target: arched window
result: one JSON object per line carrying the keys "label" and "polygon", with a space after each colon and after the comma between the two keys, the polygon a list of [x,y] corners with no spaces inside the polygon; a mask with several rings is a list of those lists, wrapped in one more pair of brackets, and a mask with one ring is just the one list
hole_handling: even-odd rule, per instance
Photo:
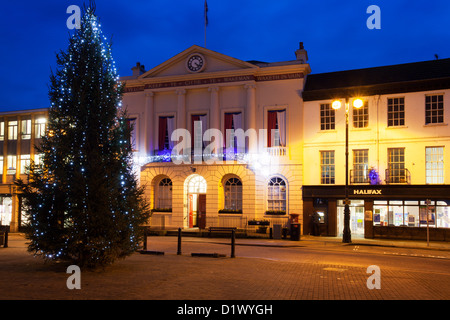
{"label": "arched window", "polygon": [[189,180],[188,185],[188,193],[206,193],[207,189],[207,185],[206,181],[202,176],[198,175],[195,175]]}
{"label": "arched window", "polygon": [[269,180],[268,186],[268,213],[274,213],[281,214],[286,212],[286,181],[279,177],[274,177]]}
{"label": "arched window", "polygon": [[163,178],[159,183],[157,189],[157,198],[155,202],[158,209],[172,209],[172,183],[171,179],[167,178]]}
{"label": "arched window", "polygon": [[241,211],[242,213],[242,183],[240,179],[236,177],[231,177],[226,180],[224,184],[224,210]]}

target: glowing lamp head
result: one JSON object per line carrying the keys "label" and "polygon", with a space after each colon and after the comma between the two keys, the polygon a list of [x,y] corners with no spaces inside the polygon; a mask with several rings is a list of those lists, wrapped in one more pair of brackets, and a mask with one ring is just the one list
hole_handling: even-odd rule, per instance
{"label": "glowing lamp head", "polygon": [[358,98],[357,100],[356,98],[353,102],[353,106],[358,109],[362,107],[363,105],[364,104],[362,100]]}
{"label": "glowing lamp head", "polygon": [[337,110],[341,108],[341,102],[338,100],[336,100],[332,102],[332,108],[335,110]]}

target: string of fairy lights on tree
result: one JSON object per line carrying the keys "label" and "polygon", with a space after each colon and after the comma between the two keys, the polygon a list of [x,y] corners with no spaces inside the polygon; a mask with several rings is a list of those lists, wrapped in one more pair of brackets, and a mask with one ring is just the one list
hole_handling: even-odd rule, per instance
{"label": "string of fairy lights on tree", "polygon": [[48,131],[38,149],[44,154],[42,165],[31,167],[28,185],[19,180],[27,200],[30,225],[28,236],[32,240],[29,249],[49,259],[62,258],[78,259],[81,264],[93,265],[110,263],[120,256],[130,254],[138,247],[141,234],[138,227],[148,218],[149,210],[143,198],[143,190],[138,185],[132,170],[132,155],[130,143],[130,129],[121,103],[122,89],[110,46],[101,30],[101,25],[95,13],[95,8],[88,7],[81,21],[81,28],[71,36],[67,51],[57,54],[57,71],[51,74],[49,96],[52,105],[49,110]]}

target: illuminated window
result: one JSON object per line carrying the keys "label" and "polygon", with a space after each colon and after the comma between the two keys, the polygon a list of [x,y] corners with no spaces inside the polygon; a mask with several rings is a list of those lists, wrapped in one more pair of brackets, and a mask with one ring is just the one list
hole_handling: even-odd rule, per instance
{"label": "illuminated window", "polygon": [[444,147],[426,147],[426,184],[444,184]]}
{"label": "illuminated window", "polygon": [[387,179],[389,183],[406,183],[405,155],[405,148],[388,148],[388,174]]}
{"label": "illuminated window", "polygon": [[363,107],[359,108],[353,108],[353,127],[356,128],[364,128],[368,127],[369,116],[368,109],[368,102],[364,101]]}
{"label": "illuminated window", "polygon": [[5,131],[5,124],[2,120],[0,123],[0,141],[4,141]]}
{"label": "illuminated window", "polygon": [[320,158],[321,180],[321,184],[334,184],[335,182],[335,160],[334,151],[321,151],[320,154]]}
{"label": "illuminated window", "polygon": [[443,96],[442,94],[440,95],[430,95],[426,96],[425,113],[425,123],[427,124],[438,123],[443,123],[444,121],[444,113]]}
{"label": "illuminated window", "polygon": [[195,175],[189,180],[188,185],[188,193],[206,193],[207,189],[207,185],[206,181],[202,176],[198,175]]}
{"label": "illuminated window", "polygon": [[132,151],[136,151],[137,149],[137,139],[136,135],[137,131],[137,119],[135,118],[131,119],[127,119],[127,124],[129,129],[131,130],[130,135],[130,140],[129,142],[131,146]]}
{"label": "illuminated window", "polygon": [[389,127],[398,126],[404,126],[405,124],[404,98],[402,97],[400,98],[388,98],[388,104],[387,102],[388,110],[388,125]]}
{"label": "illuminated window", "polygon": [[268,213],[273,212],[277,212],[281,213],[286,211],[286,181],[279,177],[274,177],[269,180],[268,186]]}
{"label": "illuminated window", "polygon": [[27,174],[29,170],[30,162],[30,155],[20,155],[20,174]]}
{"label": "illuminated window", "polygon": [[157,189],[157,196],[156,207],[160,209],[172,209],[172,183],[171,179],[167,178],[163,178],[159,183]]}
{"label": "illuminated window", "polygon": [[37,118],[35,121],[35,138],[38,139],[43,137],[44,135],[45,137],[46,123],[47,122],[46,118]]}
{"label": "illuminated window", "polygon": [[9,121],[8,124],[8,139],[11,140],[17,140],[18,132],[18,125],[17,121]]}
{"label": "illuminated window", "polygon": [[31,119],[24,119],[26,120],[21,120],[21,138],[25,140],[27,139],[31,139]]}
{"label": "illuminated window", "polygon": [[353,150],[353,161],[352,182],[355,183],[364,183],[369,182],[368,169],[368,149],[364,149],[362,150]]}
{"label": "illuminated window", "polygon": [[321,104],[320,107],[320,112],[321,130],[334,130],[335,128],[335,111],[331,106],[330,104]]}
{"label": "illuminated window", "polygon": [[7,158],[7,174],[14,174],[16,173],[16,169],[17,163],[16,164],[17,158],[17,156],[15,155],[8,155]]}
{"label": "illuminated window", "polygon": [[224,210],[242,210],[242,181],[238,178],[234,177],[226,180],[224,186],[224,199],[225,197],[224,206]]}

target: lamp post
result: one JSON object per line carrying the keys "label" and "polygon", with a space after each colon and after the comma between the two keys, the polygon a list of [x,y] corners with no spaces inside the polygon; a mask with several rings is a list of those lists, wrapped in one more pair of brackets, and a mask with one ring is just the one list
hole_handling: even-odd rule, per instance
{"label": "lamp post", "polygon": [[[348,158],[349,154],[348,149],[348,143],[349,139],[348,135],[349,117],[349,98],[345,98],[345,115],[346,123],[345,146],[345,192],[344,215],[343,242],[344,243],[351,243],[350,218],[350,214],[348,194],[348,175],[349,171],[348,164]],[[360,99],[353,99],[353,107],[360,109],[363,105],[363,101]],[[341,108],[341,100],[335,100],[332,104],[332,109],[337,110]]]}

